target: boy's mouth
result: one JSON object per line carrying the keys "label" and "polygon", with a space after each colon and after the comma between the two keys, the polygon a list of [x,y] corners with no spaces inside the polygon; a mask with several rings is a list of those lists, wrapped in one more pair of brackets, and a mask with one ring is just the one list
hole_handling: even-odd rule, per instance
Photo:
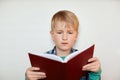
{"label": "boy's mouth", "polygon": [[62,42],[61,44],[65,45],[69,44],[67,42]]}

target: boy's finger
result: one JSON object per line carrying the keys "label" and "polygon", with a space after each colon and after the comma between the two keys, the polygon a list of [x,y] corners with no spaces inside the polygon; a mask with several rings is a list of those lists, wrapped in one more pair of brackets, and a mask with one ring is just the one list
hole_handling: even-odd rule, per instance
{"label": "boy's finger", "polygon": [[98,59],[95,57],[91,58],[87,61],[89,62],[96,61]]}
{"label": "boy's finger", "polygon": [[82,70],[88,70],[88,71],[92,69],[93,68],[95,68],[95,66],[91,66],[94,64],[88,64],[84,66],[83,66]]}
{"label": "boy's finger", "polygon": [[41,79],[46,78],[46,74],[43,72],[33,72],[29,75],[32,75],[32,79],[33,78]]}
{"label": "boy's finger", "polygon": [[95,61],[94,63],[90,63],[83,66],[83,69],[85,69],[92,66],[96,66],[96,65]]}
{"label": "boy's finger", "polygon": [[31,67],[27,70],[32,70],[30,71],[36,70],[40,70],[40,68],[38,67]]}
{"label": "boy's finger", "polygon": [[43,76],[45,76],[47,75],[43,72],[31,72],[31,75]]}
{"label": "boy's finger", "polygon": [[45,76],[47,75],[43,72],[38,72],[37,75]]}

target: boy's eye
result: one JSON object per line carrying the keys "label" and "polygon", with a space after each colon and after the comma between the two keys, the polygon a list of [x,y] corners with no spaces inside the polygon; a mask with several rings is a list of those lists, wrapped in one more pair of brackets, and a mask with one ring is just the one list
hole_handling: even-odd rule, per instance
{"label": "boy's eye", "polygon": [[73,32],[68,32],[68,34],[73,34]]}
{"label": "boy's eye", "polygon": [[62,34],[62,32],[57,32],[57,34]]}

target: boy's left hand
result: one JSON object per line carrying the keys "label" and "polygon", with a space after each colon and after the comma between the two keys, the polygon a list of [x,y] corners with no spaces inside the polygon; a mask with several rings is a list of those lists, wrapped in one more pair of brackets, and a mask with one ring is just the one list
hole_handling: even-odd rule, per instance
{"label": "boy's left hand", "polygon": [[100,68],[100,62],[98,58],[94,57],[92,58],[91,58],[88,60],[89,64],[88,64],[84,66],[83,66],[82,70],[85,71],[87,71],[98,72]]}

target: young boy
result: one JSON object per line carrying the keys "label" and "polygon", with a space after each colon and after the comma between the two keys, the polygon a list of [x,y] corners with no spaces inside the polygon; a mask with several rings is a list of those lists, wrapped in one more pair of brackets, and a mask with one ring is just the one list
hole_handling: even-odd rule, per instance
{"label": "young boy", "polygon": [[[75,14],[71,12],[66,10],[62,10],[62,11],[57,12],[53,17],[51,21],[51,29],[50,33],[53,40],[55,44],[55,47],[51,50],[45,53],[56,55],[59,56],[63,59],[68,55],[72,53],[73,52],[77,51],[77,50],[72,48],[76,41],[78,37],[78,34],[79,22],[76,15]],[[99,62],[98,58],[93,57],[95,58],[91,58],[87,61],[89,62],[90,62],[90,63],[84,66],[83,66],[82,70],[85,71],[89,71],[88,75],[87,76],[83,76],[80,80],[100,80],[101,71],[100,66],[100,60]],[[34,80],[43,79],[47,77],[45,73],[43,72],[35,72],[35,70],[40,70],[40,68],[36,67],[31,67],[26,70],[26,79],[29,80]]]}

